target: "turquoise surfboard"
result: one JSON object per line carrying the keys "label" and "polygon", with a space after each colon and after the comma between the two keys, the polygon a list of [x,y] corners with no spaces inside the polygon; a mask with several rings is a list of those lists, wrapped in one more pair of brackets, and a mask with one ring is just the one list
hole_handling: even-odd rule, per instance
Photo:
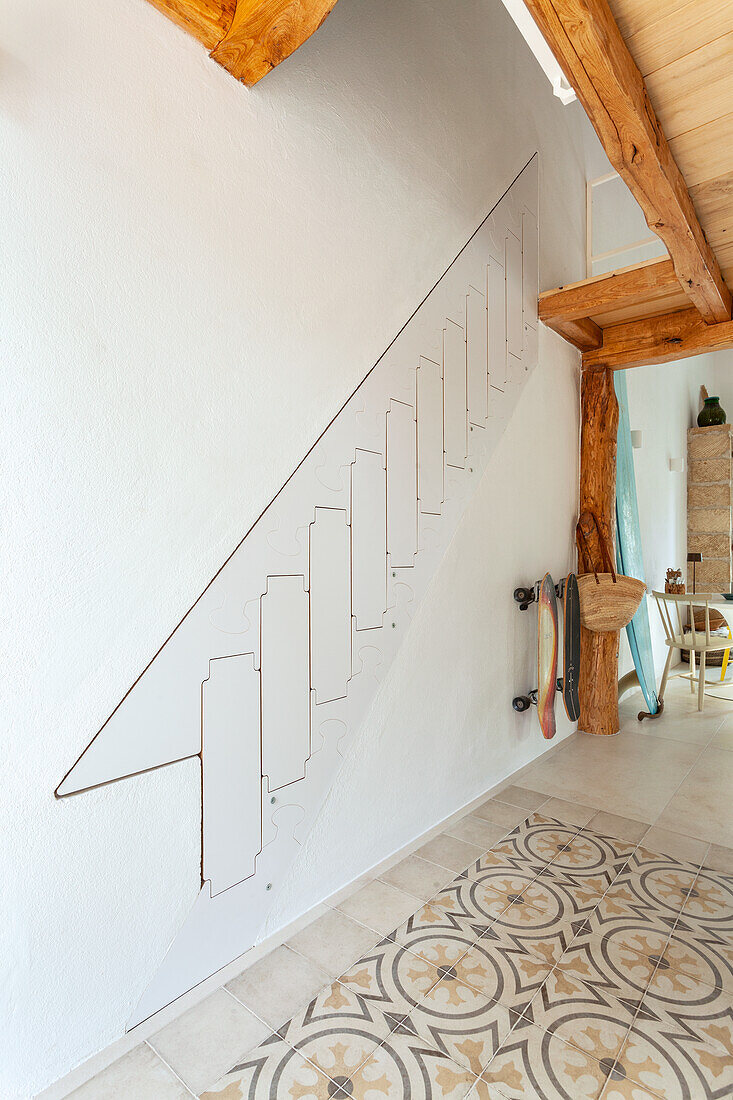
{"label": "turquoise surfboard", "polygon": [[[645,580],[629,417],[626,371],[614,371],[614,382],[619,408],[617,447],[616,520],[617,528],[617,565],[619,573]],[[655,714],[658,709],[658,704],[647,600],[643,598],[638,610],[626,628],[629,645],[643,695],[650,713]]]}

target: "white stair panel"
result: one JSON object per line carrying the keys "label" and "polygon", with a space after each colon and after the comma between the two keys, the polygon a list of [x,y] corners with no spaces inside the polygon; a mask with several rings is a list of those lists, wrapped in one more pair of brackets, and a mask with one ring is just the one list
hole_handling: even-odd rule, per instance
{"label": "white stair panel", "polygon": [[310,527],[310,575],[311,685],[315,692],[315,703],[323,703],[345,697],[351,670],[351,605],[350,534],[345,511],[338,509],[316,508],[314,521]]}
{"label": "white stair panel", "polygon": [[466,303],[466,341],[468,400],[469,420],[473,425],[484,426],[489,414],[488,341],[488,315],[485,295],[480,291],[471,286]]}
{"label": "white stair panel", "polygon": [[381,628],[387,605],[386,572],[387,564],[386,523],[386,479],[385,460],[382,453],[357,448],[351,470],[351,527],[352,609],[357,630]]}
{"label": "white stair panel", "polygon": [[525,339],[527,325],[537,329],[538,321],[538,302],[539,284],[538,261],[538,237],[537,218],[531,213],[525,210],[522,215],[522,276],[523,298],[523,318],[525,326]]}
{"label": "white stair panel", "polygon": [[417,377],[417,444],[418,466],[418,493],[420,512],[440,515],[444,495],[443,380],[440,365],[426,358],[421,357]]}
{"label": "white stair panel", "polygon": [[261,804],[260,709],[260,677],[254,666],[254,654],[244,654],[211,660],[208,679],[203,684],[202,707],[202,729],[203,877],[211,881],[212,894],[216,894],[255,873],[255,862],[262,845]]}
{"label": "white stair panel", "polygon": [[391,400],[386,418],[387,424],[387,545],[391,567],[412,567],[417,549],[417,468],[415,408],[403,402]]}
{"label": "white stair panel", "polygon": [[507,381],[506,314],[506,284],[503,265],[492,257],[489,261],[488,270],[489,310],[489,366],[491,387],[504,391]]}
{"label": "white stair panel", "polygon": [[465,467],[467,451],[467,390],[465,329],[448,319],[444,331],[444,354],[443,371],[444,393],[444,443],[446,464],[461,468]]}
{"label": "white stair panel", "polygon": [[293,782],[305,775],[305,762],[310,752],[309,616],[309,604],[303,575],[267,577],[267,591],[261,601],[261,682],[262,704],[262,764],[271,792]]}
{"label": "white stair panel", "polygon": [[521,360],[523,345],[523,303],[522,280],[522,250],[520,240],[512,233],[508,233],[506,237],[506,260],[505,264],[506,284],[507,349],[510,354]]}
{"label": "white stair panel", "polygon": [[[222,967],[272,931],[273,901],[315,819],[449,543],[516,406],[524,380],[535,365],[538,327],[529,323],[532,221],[537,211],[537,162],[533,160],[501,199],[250,530],[120,702],[110,698],[110,716],[57,789],[62,796],[201,753],[204,773],[203,868],[206,878],[197,901],[131,1018],[134,1025]],[[507,355],[506,241],[511,234],[521,247],[519,303],[523,329],[520,355]],[[481,307],[482,295],[488,317],[490,414],[483,424]],[[260,672],[261,723],[247,719],[244,746],[236,737],[236,714],[255,711],[254,678]],[[506,386],[508,361],[516,366],[516,385]],[[262,795],[256,798],[252,774],[259,770]],[[313,667],[311,663],[311,602],[313,609]],[[460,465],[446,465],[445,451]]]}

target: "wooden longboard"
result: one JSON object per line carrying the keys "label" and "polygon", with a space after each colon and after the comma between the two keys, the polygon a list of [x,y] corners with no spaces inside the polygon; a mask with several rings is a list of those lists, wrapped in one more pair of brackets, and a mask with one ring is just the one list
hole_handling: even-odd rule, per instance
{"label": "wooden longboard", "polygon": [[579,692],[578,694],[580,658],[580,609],[577,579],[575,573],[570,573],[565,580],[563,595],[563,669],[562,686],[563,702],[568,719],[573,722],[578,721],[580,713]]}
{"label": "wooden longboard", "polygon": [[555,708],[555,696],[557,687],[558,635],[557,605],[554,582],[548,572],[541,582],[538,600],[538,669],[537,712],[543,735],[547,740],[553,738],[556,731]]}

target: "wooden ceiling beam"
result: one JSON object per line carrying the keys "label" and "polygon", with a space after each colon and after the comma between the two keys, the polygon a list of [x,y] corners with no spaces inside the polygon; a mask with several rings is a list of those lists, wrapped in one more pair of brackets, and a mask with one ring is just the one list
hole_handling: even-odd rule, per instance
{"label": "wooden ceiling beam", "polygon": [[662,239],[668,251],[680,284],[706,322],[713,324],[731,319],[731,296],[700,224],[686,186],[649,99],[644,80],[625,43],[606,0],[524,0],[589,117],[614,168],[618,171],[641,207],[650,229]]}
{"label": "wooden ceiling beam", "polygon": [[582,365],[584,370],[608,367],[615,370],[644,365],[667,362],[710,352],[733,348],[733,320],[711,325],[705,324],[696,309],[693,308],[609,326],[603,329],[602,346],[583,353]]}
{"label": "wooden ceiling beam", "polygon": [[154,6],[195,37],[209,50],[211,57],[247,86],[252,86],[292,53],[318,29],[335,5],[336,0],[151,0]]}
{"label": "wooden ceiling beam", "polygon": [[552,318],[545,321],[546,324],[578,349],[584,352],[602,346],[602,330],[591,318],[587,317],[559,319]]}
{"label": "wooden ceiling beam", "polygon": [[679,284],[671,259],[648,261],[541,293],[538,306],[540,319],[552,327],[559,323],[589,317],[643,302],[652,301],[679,290]]}

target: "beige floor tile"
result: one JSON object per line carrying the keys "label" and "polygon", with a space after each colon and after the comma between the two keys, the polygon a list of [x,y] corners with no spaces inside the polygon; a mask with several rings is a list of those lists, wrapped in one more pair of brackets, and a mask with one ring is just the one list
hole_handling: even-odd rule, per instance
{"label": "beige floor tile", "polygon": [[449,869],[423,859],[415,855],[410,855],[380,876],[381,880],[423,900],[429,900],[453,879],[453,872]]}
{"label": "beige floor tile", "polygon": [[542,808],[542,814],[550,818],[558,820],[566,824],[573,824],[581,827],[586,825],[597,813],[597,809],[558,798],[553,797],[546,801]]}
{"label": "beige floor tile", "polygon": [[455,872],[461,872],[481,857],[486,849],[480,846],[466,842],[450,835],[444,833],[435,837],[419,848],[415,854],[422,858],[445,867]]}
{"label": "beige floor tile", "polygon": [[473,815],[468,815],[448,828],[445,833],[481,847],[486,851],[507,833],[505,827],[482,819]]}
{"label": "beige floor tile", "polygon": [[713,870],[728,874],[733,874],[733,848],[730,848],[715,844],[711,844],[704,860],[704,865]]}
{"label": "beige floor tile", "polygon": [[581,735],[573,739],[548,759],[536,763],[525,776],[526,783],[549,794],[582,804],[591,790],[598,809],[651,824],[655,821],[692,767],[700,751],[698,746],[622,732],[612,737]]}
{"label": "beige floor tile", "polygon": [[731,751],[733,751],[733,725],[730,721],[726,720],[717,732],[711,743],[714,747]]}
{"label": "beige floor tile", "polygon": [[527,817],[529,812],[526,808],[520,808],[495,798],[488,800],[479,807],[474,810],[474,816],[487,820],[510,829]]}
{"label": "beige floor tile", "polygon": [[307,958],[282,945],[227,984],[227,989],[252,1012],[275,1030],[311,1000],[314,995],[333,980],[333,976]]}
{"label": "beige floor tile", "polygon": [[707,747],[690,774],[684,781],[656,823],[661,827],[682,832],[687,835],[733,848],[733,802],[729,796],[733,786],[733,755],[725,750]]}
{"label": "beige floor tile", "polygon": [[353,920],[345,914],[336,910],[329,910],[287,941],[287,945],[313,961],[334,977],[345,970],[378,942],[379,935]]}
{"label": "beige floor tile", "polygon": [[546,799],[547,796],[541,793],[521,786],[511,785],[501,790],[496,797],[503,802],[523,808],[532,811],[537,810]]}
{"label": "beige floor tile", "polygon": [[149,1040],[150,1044],[192,1091],[197,1094],[227,1071],[270,1034],[271,1028],[249,1011],[224,989],[220,989],[159,1031]]}
{"label": "beige floor tile", "polygon": [[594,816],[588,823],[587,827],[596,833],[637,844],[648,830],[648,824],[602,811]]}
{"label": "beige floor tile", "polygon": [[349,916],[384,936],[395,929],[420,907],[421,900],[415,896],[378,880],[374,881],[366,885],[344,900],[337,908]]}
{"label": "beige floor tile", "polygon": [[699,865],[702,861],[708,847],[708,843],[691,837],[656,826],[653,826],[646,834],[643,839],[643,847],[649,851],[669,856],[674,859]]}
{"label": "beige floor tile", "polygon": [[719,730],[723,717],[719,710],[710,708],[706,698],[705,709],[702,713],[696,711],[681,711],[670,704],[664,711],[660,718],[639,723],[636,718],[624,722],[621,728],[640,736],[659,738],[704,746],[709,743]]}
{"label": "beige floor tile", "polygon": [[191,1100],[191,1094],[161,1061],[159,1057],[145,1044],[141,1044],[68,1095],[68,1100],[129,1100],[133,1097],[137,1100]]}

